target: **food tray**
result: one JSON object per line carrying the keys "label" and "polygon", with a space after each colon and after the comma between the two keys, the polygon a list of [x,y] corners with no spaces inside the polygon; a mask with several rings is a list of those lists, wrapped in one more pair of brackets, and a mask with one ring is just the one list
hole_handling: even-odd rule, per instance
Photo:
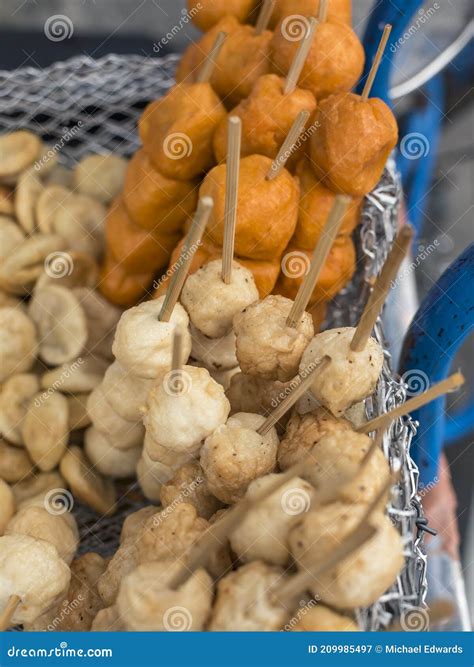
{"label": "food tray", "polygon": [[[25,68],[9,72],[0,72],[0,133],[24,127],[38,133],[58,151],[60,162],[70,167],[84,155],[105,150],[129,156],[140,146],[135,124],[147,102],[164,94],[173,84],[173,73],[179,56],[171,55],[161,59],[111,55],[99,60],[81,56],[43,69]],[[404,539],[406,565],[395,585],[373,607],[358,611],[358,619],[362,629],[373,630],[384,628],[393,617],[403,617],[411,608],[423,608],[426,594],[426,561],[422,544],[423,532],[417,528],[423,514],[417,490],[418,471],[409,454],[410,443],[417,427],[410,418],[397,419],[384,437],[383,448],[388,460],[401,467],[401,480],[390,501],[388,513]],[[354,325],[360,316],[369,293],[371,281],[379,271],[388,253],[396,230],[401,189],[394,162],[390,160],[379,184],[365,199],[361,225],[356,233],[357,255],[357,272],[351,284],[337,296],[328,311],[328,326]],[[109,557],[116,548],[124,516],[146,503],[136,483],[119,488],[119,511],[112,519],[101,520],[87,508],[77,505],[74,509],[81,531],[81,552],[93,550]],[[366,401],[367,416],[371,418],[405,402],[405,386],[392,374],[390,354],[384,341],[383,322],[379,320],[376,327],[376,335],[385,352],[384,368],[374,396]]]}

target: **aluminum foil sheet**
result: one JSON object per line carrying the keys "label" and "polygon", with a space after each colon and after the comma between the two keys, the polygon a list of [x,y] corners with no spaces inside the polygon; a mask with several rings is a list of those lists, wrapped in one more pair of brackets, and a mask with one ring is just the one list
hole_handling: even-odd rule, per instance
{"label": "aluminum foil sheet", "polygon": [[[60,162],[70,166],[86,154],[106,150],[129,156],[140,146],[135,125],[146,103],[164,94],[173,84],[173,73],[179,56],[171,55],[161,59],[110,55],[97,61],[87,57],[77,57],[42,70],[25,68],[11,72],[0,72],[0,133],[24,127],[41,134],[48,144],[60,146]],[[409,454],[410,443],[417,427],[409,418],[396,420],[384,438],[383,449],[393,466],[401,466],[401,480],[389,503],[389,515],[401,533],[405,546],[406,566],[394,586],[374,606],[357,612],[361,627],[370,631],[382,628],[411,609],[423,607],[426,594],[426,558],[423,553],[422,534],[416,526],[423,514],[417,490],[418,471]],[[380,183],[365,199],[362,215],[362,223],[357,232],[358,269],[353,281],[334,301],[329,310],[327,326],[355,325],[368,298],[371,283],[379,271],[389,251],[396,230],[401,190],[393,161],[389,161]],[[121,485],[119,489],[119,510],[113,518],[103,521],[87,508],[79,505],[74,508],[81,532],[81,553],[92,550],[108,557],[114,552],[118,543],[122,523],[127,514],[146,504],[137,483]],[[378,321],[375,334],[385,350],[384,370],[374,396],[366,401],[367,417],[371,418],[405,402],[405,386],[393,375],[390,353],[384,342],[383,321]]]}

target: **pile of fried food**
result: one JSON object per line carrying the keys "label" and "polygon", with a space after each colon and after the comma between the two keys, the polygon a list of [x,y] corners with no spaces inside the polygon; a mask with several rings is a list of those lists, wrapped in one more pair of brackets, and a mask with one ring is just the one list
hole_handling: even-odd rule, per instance
{"label": "pile of fried food", "polygon": [[[0,138],[0,297],[0,628],[21,624],[25,630],[358,630],[354,610],[373,604],[394,583],[404,564],[402,539],[384,510],[396,479],[365,416],[364,400],[372,395],[382,371],[384,354],[371,332],[412,235],[402,229],[358,326],[320,331],[321,308],[351,276],[354,269],[353,231],[361,196],[375,186],[397,137],[396,123],[384,102],[348,92],[360,77],[365,56],[350,23],[349,1],[264,2],[256,26],[244,22],[259,3],[254,0],[202,0],[194,19],[207,33],[185,53],[178,70],[179,84],[145,111],[139,127],[144,147],[129,162],[114,156],[86,156],[71,173],[56,164],[55,155],[36,136],[22,130]],[[82,549],[72,509],[75,502],[90,506],[104,523],[117,510],[117,481],[135,478],[149,504],[125,518],[117,551],[108,559]],[[290,249],[306,254],[309,270],[295,279],[280,273],[282,255]],[[285,33],[293,13],[309,24],[307,34],[298,42]],[[166,138],[177,133],[192,141],[186,156],[177,160]],[[155,297],[138,303],[171,255],[171,266]],[[309,141],[293,147],[309,121],[318,128]],[[97,263],[105,253],[100,278]]]}

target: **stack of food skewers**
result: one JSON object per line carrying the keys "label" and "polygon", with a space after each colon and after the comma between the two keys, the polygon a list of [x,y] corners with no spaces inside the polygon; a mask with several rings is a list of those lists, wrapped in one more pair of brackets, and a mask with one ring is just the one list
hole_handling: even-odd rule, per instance
{"label": "stack of food skewers", "polygon": [[[349,92],[363,69],[355,36],[347,25],[336,21],[323,0],[300,43],[282,43],[284,15],[273,35],[266,25],[275,20],[273,3],[265,1],[255,27],[225,17],[211,26],[199,46],[185,54],[177,76],[183,82],[144,112],[140,130],[144,146],[128,166],[124,190],[109,211],[106,224],[106,259],[99,288],[111,301],[129,306],[143,296],[158,271],[172,257],[170,279],[162,281],[158,297],[125,310],[116,327],[112,349],[115,358],[89,396],[86,409],[92,425],[85,433],[85,452],[75,445],[60,453],[59,470],[75,496],[105,518],[116,510],[113,479],[128,478],[135,470],[144,495],[153,502],[125,520],[119,548],[108,564],[95,552],[74,559],[78,544],[77,528],[68,512],[54,517],[46,512],[44,490],[16,511],[14,493],[3,480],[0,549],[0,626],[22,624],[25,629],[176,630],[173,609],[185,609],[184,629],[199,630],[311,630],[357,629],[353,610],[374,603],[395,580],[403,566],[403,544],[383,509],[399,472],[389,466],[380,449],[381,434],[394,418],[411,411],[411,403],[370,423],[355,424],[349,412],[373,393],[382,369],[383,352],[371,332],[411,239],[410,230],[401,229],[357,327],[319,331],[326,303],[352,275],[355,260],[351,237],[361,197],[376,185],[398,134],[389,107],[369,97],[377,59],[360,98]],[[193,150],[180,161],[166,154],[166,138],[183,127],[180,112],[188,121]],[[307,256],[307,271],[296,280],[279,273],[285,250]],[[333,71],[324,53],[331,41],[351,44],[352,55]],[[414,401],[427,401],[459,386],[463,377],[455,376]],[[79,591],[88,591],[80,610],[65,620],[60,611]],[[235,79],[235,57],[252,76]],[[302,415],[301,400],[309,394],[317,405]],[[300,141],[312,122],[318,128],[307,143]],[[41,576],[32,573],[31,562],[41,564]],[[278,75],[267,71],[268,52]],[[267,135],[251,124],[270,125]],[[277,121],[265,109],[282,111]],[[380,58],[389,33],[386,29],[379,53]],[[305,613],[296,609],[303,596]],[[186,221],[199,204],[190,226]]]}

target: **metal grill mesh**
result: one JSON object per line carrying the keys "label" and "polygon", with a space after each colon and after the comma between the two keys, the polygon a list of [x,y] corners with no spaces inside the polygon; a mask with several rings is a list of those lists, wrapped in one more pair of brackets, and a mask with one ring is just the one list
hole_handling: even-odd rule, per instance
{"label": "metal grill mesh", "polygon": [[[162,59],[110,55],[98,61],[85,57],[78,57],[43,70],[27,68],[11,72],[0,72],[0,133],[24,127],[41,134],[47,142],[60,145],[60,162],[71,166],[84,155],[100,151],[113,151],[129,156],[140,146],[135,125],[146,102],[162,95],[173,83],[173,74],[178,56],[172,55]],[[407,608],[424,605],[426,591],[426,559],[422,551],[422,537],[417,534],[416,520],[422,513],[417,487],[418,471],[409,454],[410,443],[416,428],[411,419],[398,419],[385,436],[383,445],[386,456],[392,463],[399,462],[402,472],[401,482],[389,505],[389,514],[403,537],[405,546],[406,566],[391,590],[371,608],[359,611],[358,616],[361,627],[374,630],[388,623],[392,615],[399,616]],[[393,162],[389,162],[382,179],[375,190],[366,198],[357,240],[358,272],[353,281],[335,300],[329,311],[329,326],[353,325],[357,322],[368,296],[371,278],[378,273],[389,250],[397,226],[397,208],[402,193]],[[86,507],[79,506],[75,509],[81,532],[81,552],[93,550],[109,557],[117,547],[123,518],[146,503],[135,483],[119,487],[119,512],[111,519],[102,521]],[[383,373],[374,396],[367,400],[368,418],[375,416],[405,402],[405,389],[392,374],[390,354],[384,345],[383,326],[379,320],[375,333],[385,349],[385,360]]]}

